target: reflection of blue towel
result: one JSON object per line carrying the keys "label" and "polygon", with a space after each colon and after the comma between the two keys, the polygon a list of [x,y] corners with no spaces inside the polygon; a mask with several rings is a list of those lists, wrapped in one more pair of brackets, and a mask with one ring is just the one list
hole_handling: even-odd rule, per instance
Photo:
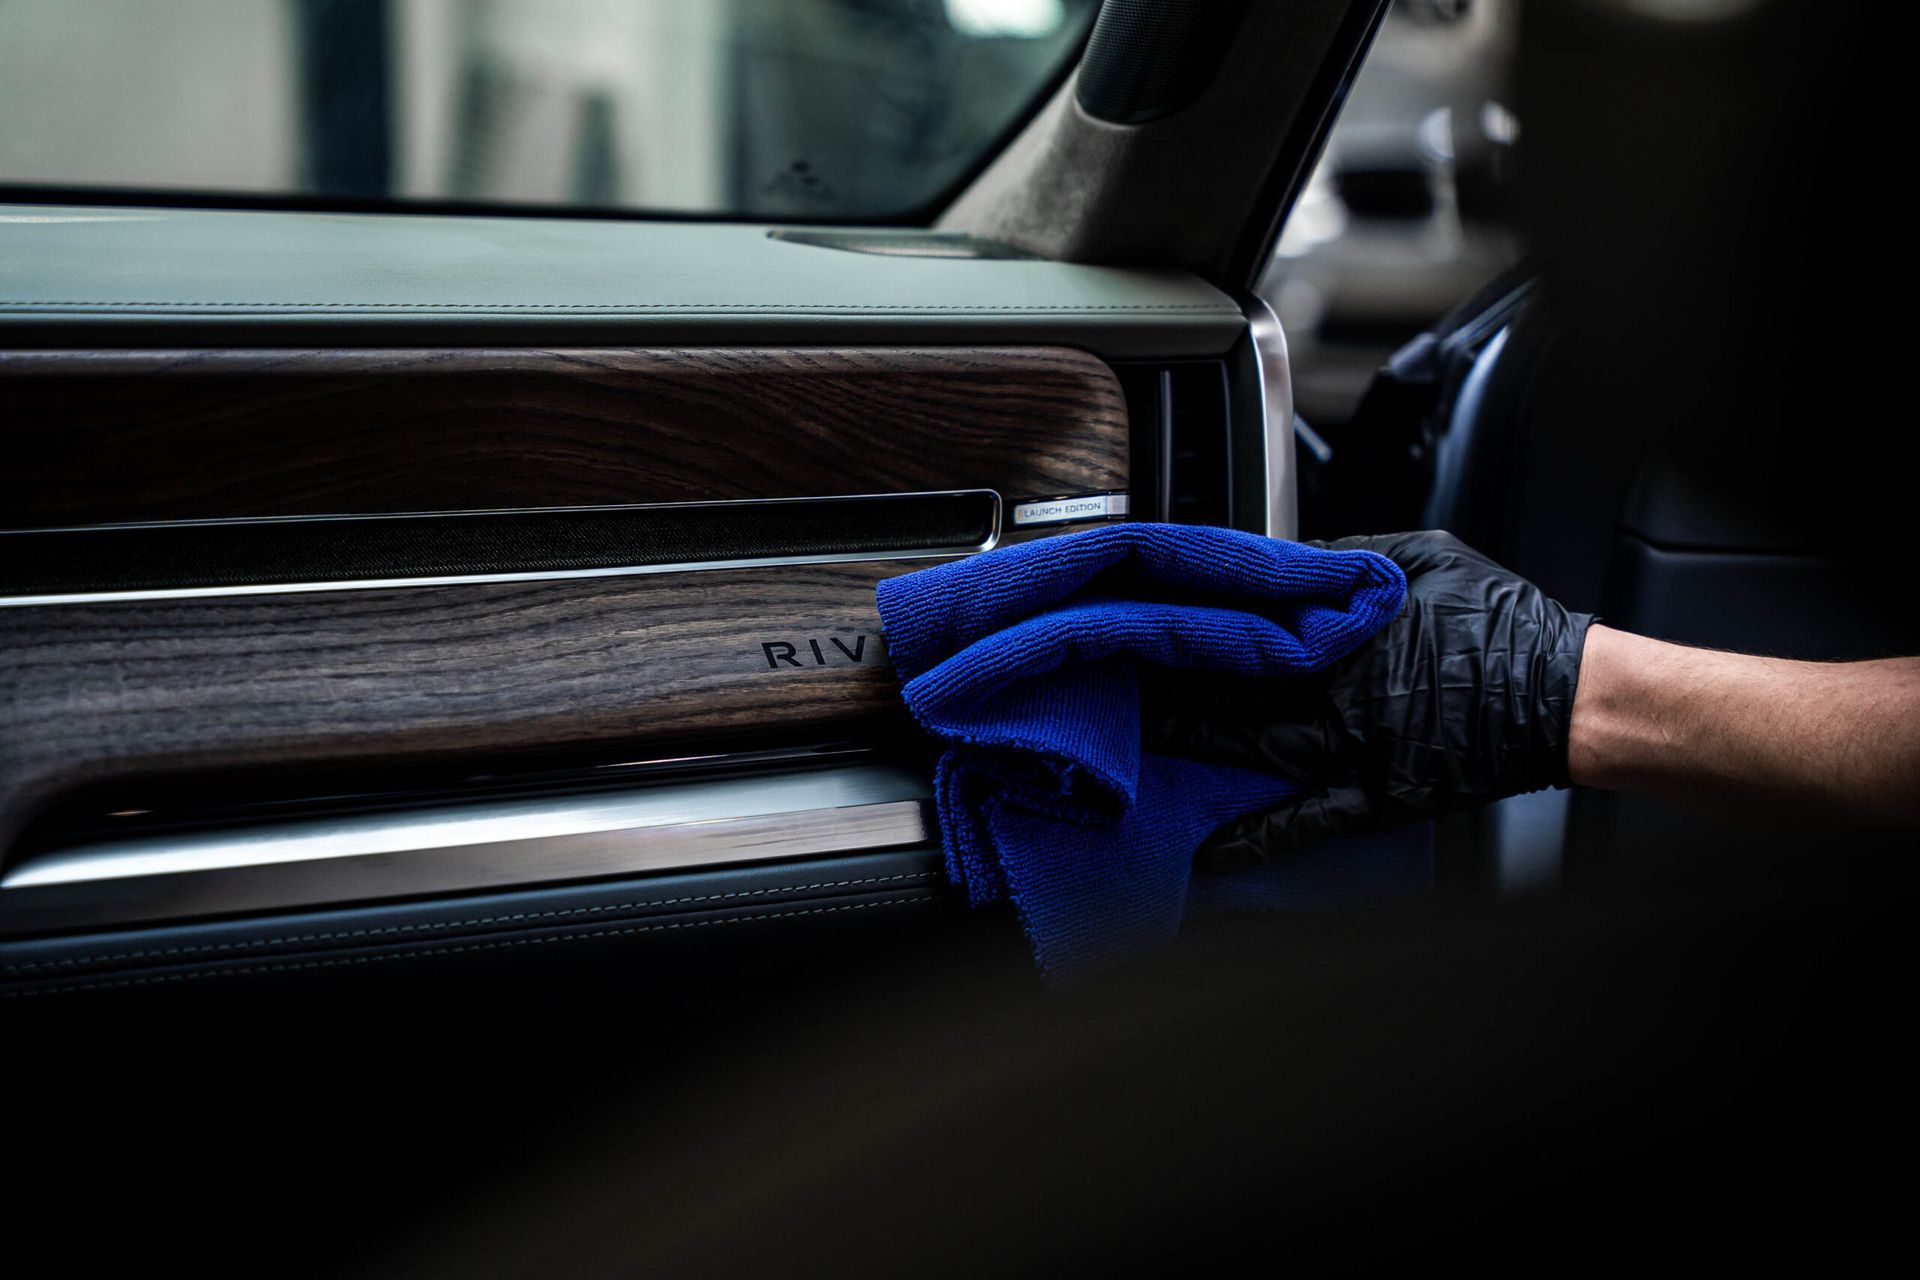
{"label": "reflection of blue towel", "polygon": [[[1277,778],[1143,752],[1136,663],[1270,677],[1315,671],[1353,651],[1400,610],[1406,587],[1399,567],[1373,552],[1331,551],[1228,530],[1138,523],[1037,540],[884,581],[877,603],[906,701],[922,727],[946,742],[935,787],[949,874],[975,904],[1011,898],[1046,973],[1063,977],[1171,937],[1187,912],[1191,858],[1204,837],[1229,820],[1271,806],[1294,789]],[[1397,874],[1405,853],[1389,848],[1390,864],[1321,856],[1291,870],[1292,858],[1209,885],[1194,904],[1231,897],[1271,906],[1335,902]]]}

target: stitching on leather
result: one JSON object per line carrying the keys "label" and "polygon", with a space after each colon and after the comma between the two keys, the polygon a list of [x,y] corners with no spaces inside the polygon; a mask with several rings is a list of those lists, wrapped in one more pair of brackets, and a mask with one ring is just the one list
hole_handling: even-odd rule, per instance
{"label": "stitching on leather", "polygon": [[737,917],[623,927],[536,938],[520,938],[380,954],[197,971],[75,983],[61,987],[0,991],[0,998],[20,998],[109,988],[154,985],[216,977],[262,974],[383,963],[388,961],[585,940],[629,934],[763,921],[836,912],[905,905],[913,902],[937,900],[939,894],[927,893],[882,900]]}
{"label": "stitching on leather", "polygon": [[56,960],[0,963],[0,972],[25,974],[35,972],[166,957],[182,957],[259,949],[273,946],[387,936],[411,933],[420,935],[482,925],[587,916],[643,907],[661,907],[804,892],[811,890],[934,879],[940,872],[921,872],[663,899],[644,899],[582,907],[505,914],[464,919],[279,936],[235,942],[88,954]]}
{"label": "stitching on leather", "polygon": [[647,304],[570,304],[473,302],[441,303],[416,302],[268,301],[0,300],[0,307],[89,307],[237,309],[279,308],[376,310],[383,309],[518,310],[656,313],[716,311],[820,312],[833,311],[882,315],[900,311],[941,311],[959,313],[982,311],[1027,312],[1058,311],[1114,311],[1137,312],[1164,311],[1199,311],[1238,315],[1232,309],[1212,303],[1158,304],[896,304],[854,305],[781,303]]}

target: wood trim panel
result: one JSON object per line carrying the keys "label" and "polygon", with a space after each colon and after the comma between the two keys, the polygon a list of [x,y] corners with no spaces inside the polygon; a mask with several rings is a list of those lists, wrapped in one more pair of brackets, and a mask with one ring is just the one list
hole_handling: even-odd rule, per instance
{"label": "wood trim panel", "polygon": [[0,529],[166,520],[698,501],[995,487],[1008,501],[1127,486],[1126,406],[1114,374],[1094,356],[1061,347],[969,349],[360,350],[356,351],[0,352]]}
{"label": "wood trim panel", "polygon": [[900,706],[872,601],[877,581],[931,562],[898,561],[678,573],[647,577],[0,610],[0,709],[0,847],[32,809],[85,783],[213,770],[380,764],[619,743],[649,746],[769,730],[822,728],[891,712]]}
{"label": "wood trim panel", "polygon": [[[983,488],[1015,500],[1128,489],[1126,405],[1112,372],[1090,355],[1060,348],[777,350],[0,353],[0,529],[224,517],[691,501]],[[0,851],[39,808],[82,786],[243,770],[399,764],[618,744],[647,747],[838,730],[900,709],[872,601],[877,581],[936,561],[917,559],[658,573],[647,576],[0,608]]]}

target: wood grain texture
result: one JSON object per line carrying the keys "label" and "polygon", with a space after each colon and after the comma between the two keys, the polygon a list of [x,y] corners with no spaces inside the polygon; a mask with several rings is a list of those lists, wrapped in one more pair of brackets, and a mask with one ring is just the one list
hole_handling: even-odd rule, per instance
{"label": "wood grain texture", "polygon": [[886,662],[872,596],[878,580],[934,561],[909,560],[680,573],[627,578],[0,609],[0,848],[33,809],[84,784],[224,770],[422,761],[614,743],[644,746],[840,724],[898,710],[897,686]]}
{"label": "wood grain texture", "polygon": [[973,349],[206,350],[167,352],[0,352],[0,529],[133,521],[666,502],[989,487],[1011,500],[1127,487],[1127,416],[1114,374],[1092,355],[1059,347]]}
{"label": "wood grain texture", "polygon": [[[189,518],[713,500],[980,487],[1018,499],[1128,488],[1126,407],[1110,370],[1079,351],[1006,350],[0,353],[0,529]],[[873,716],[902,714],[871,601],[876,582],[934,560],[888,560],[541,582],[0,608],[0,851],[34,812],[83,786],[254,770],[402,764],[620,744],[646,748],[839,730]]]}

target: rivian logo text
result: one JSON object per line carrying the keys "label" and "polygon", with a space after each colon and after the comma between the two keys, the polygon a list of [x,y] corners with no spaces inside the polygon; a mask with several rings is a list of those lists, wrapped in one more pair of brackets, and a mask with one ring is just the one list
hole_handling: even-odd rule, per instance
{"label": "rivian logo text", "polygon": [[884,651],[878,635],[856,634],[848,637],[839,636],[807,637],[791,640],[764,641],[760,646],[767,670],[831,666],[864,665],[881,660]]}

